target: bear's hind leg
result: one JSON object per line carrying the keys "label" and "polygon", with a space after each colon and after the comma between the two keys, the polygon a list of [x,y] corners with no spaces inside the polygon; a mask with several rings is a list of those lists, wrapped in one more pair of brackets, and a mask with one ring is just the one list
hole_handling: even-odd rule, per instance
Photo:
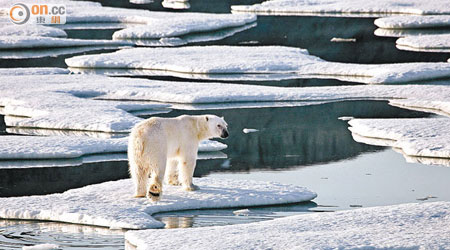
{"label": "bear's hind leg", "polygon": [[166,167],[166,158],[160,158],[158,162],[157,161],[156,166],[151,166],[152,171],[148,188],[147,194],[147,198],[151,199],[153,201],[159,201],[162,195],[162,191],[163,185],[162,181],[164,180],[164,176]]}
{"label": "bear's hind leg", "polygon": [[146,192],[148,177],[148,173],[147,169],[139,166],[135,163],[130,163],[130,174],[132,179],[135,186],[135,190],[134,197],[139,198],[145,197],[146,196]]}
{"label": "bear's hind leg", "polygon": [[168,161],[165,175],[166,180],[165,180],[167,184],[177,186],[181,185],[181,184],[178,179],[178,160],[175,159]]}

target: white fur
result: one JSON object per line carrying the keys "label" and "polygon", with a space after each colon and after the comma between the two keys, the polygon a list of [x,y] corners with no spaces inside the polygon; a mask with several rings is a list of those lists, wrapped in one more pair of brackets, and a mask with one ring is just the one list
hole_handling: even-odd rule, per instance
{"label": "white fur", "polygon": [[[174,185],[181,185],[186,191],[192,191],[196,189],[192,182],[193,175],[196,163],[198,147],[199,142],[206,139],[217,137],[221,137],[228,134],[226,121],[214,115],[209,115],[193,116],[183,115],[175,118],[165,118],[153,117],[137,124],[132,130],[129,139],[128,151],[129,165],[129,171],[135,185],[135,197],[147,197],[155,201],[159,200],[162,194],[162,181],[165,180],[167,184]],[[150,176],[150,183],[148,180]]]}

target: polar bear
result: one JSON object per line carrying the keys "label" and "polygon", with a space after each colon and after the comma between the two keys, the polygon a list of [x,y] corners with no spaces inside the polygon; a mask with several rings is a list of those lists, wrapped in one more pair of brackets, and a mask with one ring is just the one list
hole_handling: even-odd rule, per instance
{"label": "polar bear", "polygon": [[163,181],[171,185],[181,185],[185,191],[192,191],[197,188],[192,182],[197,157],[198,145],[200,141],[212,138],[228,138],[227,124],[224,119],[214,115],[203,115],[195,116],[183,115],[173,118],[167,118],[153,117],[145,120],[135,125],[130,134],[128,148],[129,170],[130,174],[135,186],[135,197],[147,197],[153,201],[158,201],[162,194],[162,187]]}

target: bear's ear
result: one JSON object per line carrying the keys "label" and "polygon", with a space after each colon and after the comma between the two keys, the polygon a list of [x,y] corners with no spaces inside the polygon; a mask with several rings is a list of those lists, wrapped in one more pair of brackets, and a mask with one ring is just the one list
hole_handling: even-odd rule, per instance
{"label": "bear's ear", "polygon": [[206,121],[210,121],[209,120],[208,116],[204,117],[206,118]]}

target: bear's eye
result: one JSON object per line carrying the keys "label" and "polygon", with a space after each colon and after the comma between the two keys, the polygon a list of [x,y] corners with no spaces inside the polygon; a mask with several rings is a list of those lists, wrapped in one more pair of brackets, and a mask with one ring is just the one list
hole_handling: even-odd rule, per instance
{"label": "bear's eye", "polygon": [[219,125],[216,126],[219,128],[223,127],[219,124]]}

